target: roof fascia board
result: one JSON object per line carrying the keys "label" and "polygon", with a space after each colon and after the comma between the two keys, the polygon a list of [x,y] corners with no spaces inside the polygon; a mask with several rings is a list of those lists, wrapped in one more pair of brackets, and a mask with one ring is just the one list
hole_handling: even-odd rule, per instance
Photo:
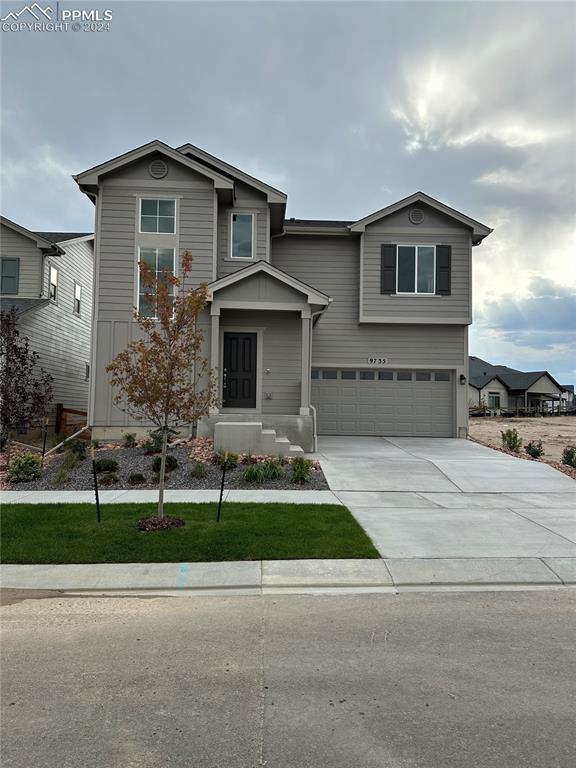
{"label": "roof fascia board", "polygon": [[177,151],[183,154],[190,152],[208,163],[215,166],[225,173],[228,173],[243,182],[261,191],[267,195],[268,202],[275,203],[286,203],[287,199],[287,195],[281,191],[263,182],[201,149],[190,143],[187,143],[177,148]]}
{"label": "roof fascia board", "polygon": [[58,255],[62,255],[64,252],[61,247],[57,244],[39,236],[31,231],[0,215],[0,222],[9,228],[34,242],[40,250],[56,251]]}
{"label": "roof fascia board", "polygon": [[349,227],[342,228],[330,227],[309,227],[285,225],[284,228],[286,234],[291,234],[322,235],[326,235],[349,236],[357,232],[351,232]]}
{"label": "roof fascia board", "polygon": [[138,160],[154,152],[159,152],[169,158],[213,180],[216,188],[227,189],[233,189],[233,182],[224,176],[185,156],[157,139],[145,145],[141,146],[99,165],[73,176],[78,185],[97,185],[100,176],[118,169],[127,164]]}
{"label": "roof fascia board", "polygon": [[260,272],[266,273],[307,296],[308,300],[323,305],[328,305],[330,302],[330,297],[310,287],[293,277],[264,261],[259,261],[254,264],[230,274],[212,283],[208,284],[210,298],[212,298],[214,293],[229,286],[248,278]]}
{"label": "roof fascia board", "polygon": [[350,226],[350,231],[364,231],[366,226],[399,210],[415,202],[422,202],[429,205],[440,212],[450,217],[471,228],[476,236],[485,237],[490,234],[493,230],[485,225],[455,210],[435,199],[421,192],[417,192],[391,205],[377,211],[364,218],[359,220]]}

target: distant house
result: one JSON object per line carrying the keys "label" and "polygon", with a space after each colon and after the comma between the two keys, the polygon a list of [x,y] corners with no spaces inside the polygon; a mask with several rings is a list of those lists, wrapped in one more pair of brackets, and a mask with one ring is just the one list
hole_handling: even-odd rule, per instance
{"label": "distant house", "polygon": [[489,410],[497,413],[503,410],[523,412],[546,412],[556,410],[564,405],[565,386],[560,385],[547,370],[525,372],[505,366],[492,364],[472,355],[469,359],[469,407],[485,405]]}
{"label": "distant house", "polygon": [[39,364],[53,376],[54,404],[82,411],[87,411],[92,314],[93,250],[94,234],[85,233],[33,232],[5,218],[0,216],[0,304],[2,311],[16,310],[20,333],[29,338],[31,349],[39,354]]}
{"label": "distant house", "polygon": [[574,397],[574,385],[564,384],[566,385],[562,385],[564,391],[563,392],[562,399],[563,407],[566,408],[574,407],[575,400]]}

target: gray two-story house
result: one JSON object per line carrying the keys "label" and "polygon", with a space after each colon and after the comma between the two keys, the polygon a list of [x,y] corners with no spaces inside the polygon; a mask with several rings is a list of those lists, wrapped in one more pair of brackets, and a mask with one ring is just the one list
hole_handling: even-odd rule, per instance
{"label": "gray two-story house", "polygon": [[[0,217],[0,306],[3,312],[15,308],[20,335],[28,338],[30,348],[39,355],[39,363],[53,378],[53,404],[51,423],[55,423],[55,406],[59,404],[67,409],[87,411],[89,383],[92,312],[92,285],[94,265],[93,233],[34,232],[4,217]],[[83,421],[79,413],[75,421]]]}
{"label": "gray two-story house", "polygon": [[488,227],[420,192],[354,222],[286,219],[287,195],[189,144],[176,149],[154,141],[75,176],[78,186],[96,203],[95,290],[89,421],[97,438],[136,430],[125,414],[114,406],[106,366],[137,332],[132,308],[148,312],[139,289],[139,260],[157,269],[179,270],[179,256],[187,249],[194,255],[192,284],[208,283],[210,302],[202,317],[207,356],[219,379],[221,405],[199,425],[199,434],[212,434],[217,423],[255,423],[311,451],[315,434],[466,437],[468,413],[468,327],[471,322],[471,251],[492,231]]}

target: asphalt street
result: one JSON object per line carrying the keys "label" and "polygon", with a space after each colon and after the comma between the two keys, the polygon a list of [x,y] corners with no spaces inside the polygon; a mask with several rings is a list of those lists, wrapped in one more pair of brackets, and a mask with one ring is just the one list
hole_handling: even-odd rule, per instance
{"label": "asphalt street", "polygon": [[389,595],[150,598],[71,598],[21,599],[25,592],[7,600],[2,610],[2,768],[250,768],[262,765],[271,768],[572,768],[576,763],[575,730],[576,696],[576,591],[552,590],[528,591],[408,593]]}

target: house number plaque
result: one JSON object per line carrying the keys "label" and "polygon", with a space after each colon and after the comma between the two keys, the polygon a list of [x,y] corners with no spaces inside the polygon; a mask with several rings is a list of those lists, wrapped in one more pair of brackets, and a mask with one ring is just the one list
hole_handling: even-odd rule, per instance
{"label": "house number plaque", "polygon": [[369,357],[368,356],[367,361],[369,365],[383,365],[387,364],[388,360],[386,357],[379,357],[375,356],[373,357]]}

